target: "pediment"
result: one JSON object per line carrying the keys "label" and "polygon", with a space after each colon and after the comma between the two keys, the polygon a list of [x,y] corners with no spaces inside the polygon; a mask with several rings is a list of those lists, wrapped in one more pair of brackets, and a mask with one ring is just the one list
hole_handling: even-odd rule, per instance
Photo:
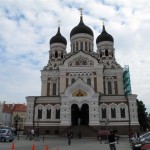
{"label": "pediment", "polygon": [[66,89],[63,95],[65,96],[74,97],[89,97],[93,96],[93,95],[95,92],[93,88],[82,80],[83,79],[78,78],[78,80],[66,88]]}
{"label": "pediment", "polygon": [[97,66],[98,62],[98,60],[94,57],[89,54],[85,53],[81,51],[79,51],[79,52],[73,55],[64,61],[64,66],[67,67],[90,67]]}

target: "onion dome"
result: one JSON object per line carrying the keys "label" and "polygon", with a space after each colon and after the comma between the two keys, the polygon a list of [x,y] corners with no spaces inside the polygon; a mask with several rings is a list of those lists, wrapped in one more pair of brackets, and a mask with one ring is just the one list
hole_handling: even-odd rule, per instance
{"label": "onion dome", "polygon": [[100,43],[98,42],[109,41],[113,43],[114,41],[113,37],[109,34],[106,32],[105,27],[103,24],[103,29],[100,35],[98,36],[96,40],[96,44]]}
{"label": "onion dome", "polygon": [[74,35],[80,33],[85,33],[90,35],[93,36],[93,31],[90,29],[92,28],[90,28],[84,24],[82,17],[81,15],[80,17],[80,21],[78,25],[72,29],[71,33],[70,34],[70,38]]}
{"label": "onion dome", "polygon": [[50,45],[54,43],[61,43],[65,45],[67,45],[67,42],[65,38],[61,35],[60,31],[60,27],[58,27],[58,29],[57,34],[50,39]]}

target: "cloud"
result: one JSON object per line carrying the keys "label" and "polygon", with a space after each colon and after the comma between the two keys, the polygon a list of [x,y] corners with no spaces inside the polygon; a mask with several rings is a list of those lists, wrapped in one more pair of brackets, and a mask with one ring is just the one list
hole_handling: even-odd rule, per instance
{"label": "cloud", "polygon": [[[40,95],[41,85],[40,70],[48,63],[49,39],[57,33],[58,20],[61,20],[61,33],[67,40],[67,51],[70,52],[70,31],[79,23],[80,17],[80,13],[78,9],[81,7],[84,8],[83,14],[84,22],[94,31],[94,51],[98,50],[97,49],[95,40],[101,32],[102,28],[101,18],[105,18],[105,24],[107,32],[113,36],[115,41],[114,45],[116,58],[118,62],[123,68],[125,63],[130,66],[130,73],[133,93],[138,95],[138,99],[143,101],[147,107],[150,106],[149,100],[150,78],[150,71],[149,67],[150,61],[149,57],[150,53],[150,45],[149,41],[150,29],[149,22],[150,24],[150,4],[148,0],[134,0],[130,1],[116,0],[105,0],[101,1],[97,0],[29,0],[25,2],[18,0],[1,0],[0,7],[0,53],[1,51],[0,60],[0,79],[1,83],[0,92],[0,101],[15,102],[26,102],[25,97],[29,95]],[[147,111],[150,111],[149,107]]]}

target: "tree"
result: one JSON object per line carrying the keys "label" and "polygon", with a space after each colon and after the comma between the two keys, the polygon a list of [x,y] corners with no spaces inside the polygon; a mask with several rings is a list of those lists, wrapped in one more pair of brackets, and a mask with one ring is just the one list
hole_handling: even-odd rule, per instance
{"label": "tree", "polygon": [[137,98],[137,102],[138,110],[137,108],[138,114],[138,118],[140,126],[142,130],[146,131],[146,130],[148,127],[148,122],[147,117],[148,113],[146,112],[145,103],[144,105],[143,101],[139,101]]}

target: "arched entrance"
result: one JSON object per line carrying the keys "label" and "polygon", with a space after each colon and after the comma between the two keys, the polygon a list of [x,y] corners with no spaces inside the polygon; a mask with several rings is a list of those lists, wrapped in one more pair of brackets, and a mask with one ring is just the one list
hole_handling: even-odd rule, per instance
{"label": "arched entrance", "polygon": [[73,126],[79,125],[78,124],[79,112],[79,108],[77,104],[73,104],[71,107],[71,121]]}
{"label": "arched entrance", "polygon": [[79,123],[82,125],[88,125],[89,123],[89,108],[88,104],[83,104],[81,108],[80,115],[81,122]]}
{"label": "arched entrance", "polygon": [[71,107],[71,121],[73,126],[82,125],[88,125],[89,123],[89,108],[88,104],[83,104],[81,108],[81,111],[79,108],[77,104],[73,104]]}

